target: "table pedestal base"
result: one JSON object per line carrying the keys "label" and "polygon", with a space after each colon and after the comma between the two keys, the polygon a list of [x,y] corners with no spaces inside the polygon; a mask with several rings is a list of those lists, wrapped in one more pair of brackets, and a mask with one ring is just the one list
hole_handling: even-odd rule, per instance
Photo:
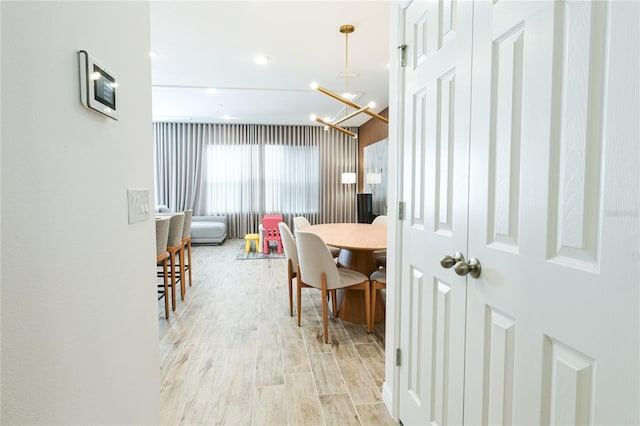
{"label": "table pedestal base", "polygon": [[[338,290],[338,296],[337,298],[339,313],[338,317],[342,320],[355,323],[367,325],[365,306],[365,295],[363,290]],[[384,319],[385,315],[385,303],[384,296],[382,296],[382,290],[375,290],[378,292],[376,296],[376,305],[374,323]]]}

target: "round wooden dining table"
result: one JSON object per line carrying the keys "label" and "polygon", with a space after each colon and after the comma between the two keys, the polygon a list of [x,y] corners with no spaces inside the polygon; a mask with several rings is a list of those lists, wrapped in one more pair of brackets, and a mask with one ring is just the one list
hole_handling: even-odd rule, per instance
{"label": "round wooden dining table", "polygon": [[[338,259],[338,266],[348,268],[362,273],[368,276],[377,269],[374,251],[386,249],[387,245],[386,241],[387,229],[386,225],[377,225],[358,223],[334,223],[315,225],[304,228],[304,231],[313,232],[320,236],[327,245],[341,248]],[[366,324],[366,312],[364,292],[352,290],[338,291],[339,318],[355,323]],[[381,290],[376,290],[379,292],[376,298],[376,306],[374,322],[384,319],[385,311],[384,299],[381,294]]]}

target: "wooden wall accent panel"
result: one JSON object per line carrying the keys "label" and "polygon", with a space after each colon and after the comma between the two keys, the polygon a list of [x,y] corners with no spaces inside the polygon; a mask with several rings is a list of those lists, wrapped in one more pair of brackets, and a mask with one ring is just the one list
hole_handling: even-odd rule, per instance
{"label": "wooden wall accent panel", "polygon": [[549,215],[547,257],[553,261],[596,273],[599,269],[600,233],[602,226],[601,198],[604,113],[605,74],[608,2],[569,2],[561,1],[556,4],[555,16],[552,105],[551,112],[551,138],[549,199]]}

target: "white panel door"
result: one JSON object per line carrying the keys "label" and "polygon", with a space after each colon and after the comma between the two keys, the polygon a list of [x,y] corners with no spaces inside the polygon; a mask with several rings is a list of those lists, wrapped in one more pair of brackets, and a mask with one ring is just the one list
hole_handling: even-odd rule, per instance
{"label": "white panel door", "polygon": [[480,278],[468,278],[465,390],[465,424],[639,424],[638,406],[639,344],[639,192],[638,188],[639,132],[639,2],[536,1],[532,2],[493,1],[476,3],[474,14],[473,89],[470,164],[468,253],[483,264]]}
{"label": "white panel door", "polygon": [[445,0],[441,1],[414,1],[404,10],[406,52],[404,104],[403,179],[403,198],[406,203],[402,234],[403,242],[401,297],[401,316],[400,419],[405,425],[428,424],[460,424],[462,420],[466,279],[440,267],[439,260],[445,255],[464,250],[467,243],[467,191],[469,132],[471,41],[472,3]]}

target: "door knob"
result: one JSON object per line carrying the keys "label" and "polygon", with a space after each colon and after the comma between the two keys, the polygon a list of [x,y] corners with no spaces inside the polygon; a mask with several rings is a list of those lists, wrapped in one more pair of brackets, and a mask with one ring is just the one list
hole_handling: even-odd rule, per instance
{"label": "door knob", "polygon": [[478,278],[481,273],[481,265],[479,261],[475,258],[470,258],[468,262],[466,262],[463,260],[456,263],[454,267],[455,272],[459,275],[464,276],[468,274],[474,278]]}
{"label": "door knob", "polygon": [[441,258],[440,263],[443,268],[448,269],[452,267],[457,263],[462,261],[463,263],[464,261],[464,255],[460,252],[456,252],[451,256],[448,255]]}

